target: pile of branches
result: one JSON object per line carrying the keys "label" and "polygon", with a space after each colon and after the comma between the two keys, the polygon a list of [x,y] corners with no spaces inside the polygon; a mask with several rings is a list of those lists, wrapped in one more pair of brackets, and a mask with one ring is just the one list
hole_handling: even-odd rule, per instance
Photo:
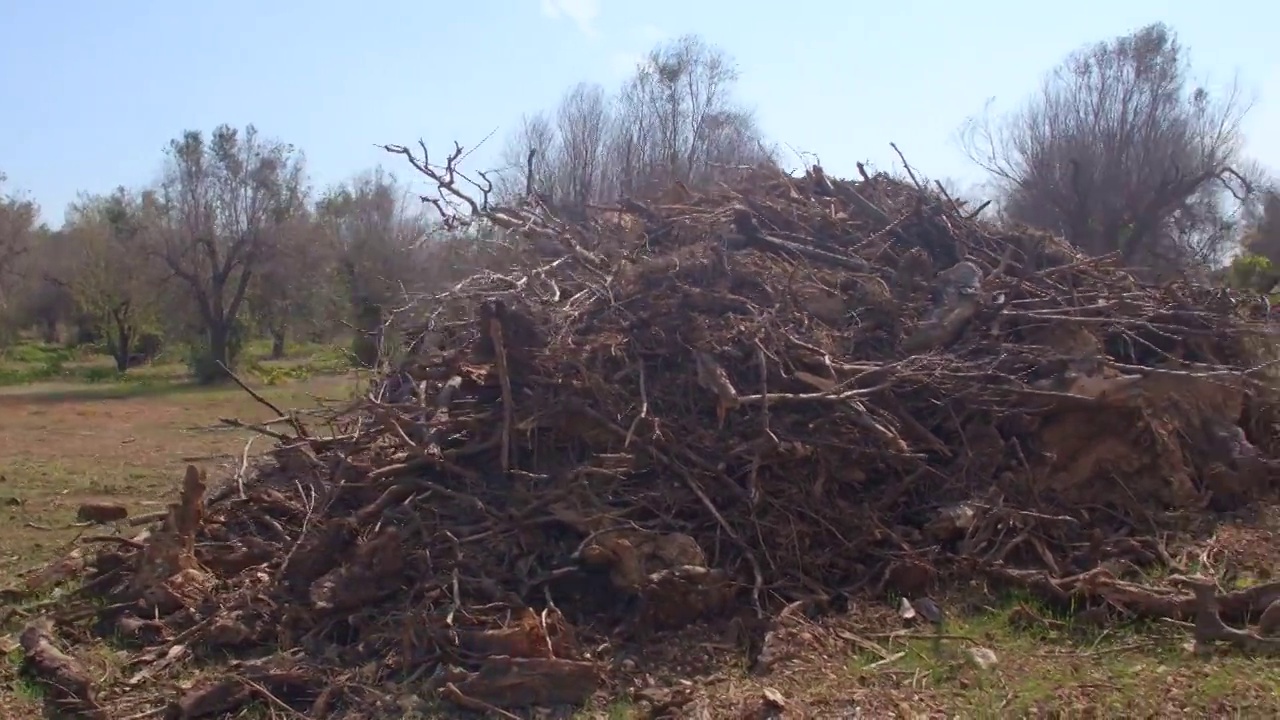
{"label": "pile of branches", "polygon": [[[716,192],[698,195],[677,183],[661,197],[596,209],[572,223],[535,196],[514,207],[491,207],[483,180],[468,194],[455,152],[441,169],[404,147],[392,147],[438,185],[450,220],[510,243],[528,260],[521,268],[481,273],[421,302],[397,328],[408,352],[322,435],[297,420],[257,471],[211,493],[198,470],[189,468],[181,499],[157,529],[78,560],[87,567],[79,595],[95,602],[58,620],[134,644],[136,674],[101,695],[47,629],[31,628],[27,656],[70,693],[62,702],[90,715],[143,696],[185,719],[229,713],[254,700],[319,716],[377,717],[405,712],[385,682],[512,718],[508,708],[578,704],[608,686],[622,644],[670,644],[672,630],[733,619],[765,633],[773,614],[800,601],[821,610],[848,596],[925,595],[954,578],[979,574],[1065,597],[1078,588],[1123,594],[1128,607],[1186,617],[1196,597],[1143,595],[1118,577],[1126,565],[1181,565],[1168,530],[1194,532],[1199,510],[1230,510],[1269,491],[1276,477],[1276,405],[1264,382],[1271,344],[1256,303],[1188,283],[1143,285],[1107,257],[1086,258],[1049,234],[998,228],[940,190],[878,174],[844,182],[813,168],[799,178],[760,168]],[[183,667],[229,655],[242,658],[183,690],[153,690]],[[1270,599],[1261,591],[1226,603],[1245,616]]]}

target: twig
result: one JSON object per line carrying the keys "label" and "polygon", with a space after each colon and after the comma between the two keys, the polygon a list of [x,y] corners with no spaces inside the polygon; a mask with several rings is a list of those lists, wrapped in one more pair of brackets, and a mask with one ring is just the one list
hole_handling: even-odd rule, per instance
{"label": "twig", "polygon": [[866,397],[891,388],[895,383],[886,382],[872,387],[841,392],[795,393],[771,393],[756,395],[745,395],[739,396],[739,403],[744,406],[756,404],[767,405],[771,403],[778,404],[812,402],[842,402],[852,399]]}
{"label": "twig", "polygon": [[313,491],[309,499],[305,493],[301,484],[295,479],[295,484],[300,496],[305,504],[306,514],[303,519],[302,524],[297,537],[279,565],[278,577],[283,577],[290,567],[291,562],[297,551],[302,545],[308,534],[313,522],[316,509],[316,493]]}
{"label": "twig", "polygon": [[[676,472],[712,516],[727,536],[739,545],[752,569],[754,578],[753,605],[758,617],[765,617],[761,598],[764,587],[764,578],[762,570],[753,550],[727,521],[698,482],[689,471],[654,448],[649,451],[665,465]],[[589,408],[579,406],[579,410],[594,417],[601,425],[617,435],[625,437],[627,432]],[[742,492],[738,486],[732,485],[738,492]]]}
{"label": "twig", "polygon": [[146,547],[145,543],[121,536],[109,535],[92,535],[79,538],[79,541],[83,543],[111,543],[125,546],[137,549],[142,549]]}
{"label": "twig", "polygon": [[290,423],[298,434],[298,438],[305,438],[309,436],[302,424],[294,414],[286,413],[247,385],[220,360],[216,362],[229,378],[256,401],[274,412],[277,417],[288,417]]}
{"label": "twig", "polygon": [[244,500],[247,497],[244,489],[244,482],[249,462],[249,454],[252,445],[257,436],[253,436],[248,439],[243,449],[240,466],[237,470],[235,477],[238,491],[240,499]]}
{"label": "twig", "polygon": [[465,695],[452,683],[446,683],[439,691],[441,696],[466,710],[470,710],[474,712],[491,713],[507,720],[521,720],[517,716],[488,703]]}
{"label": "twig", "polygon": [[635,431],[639,423],[648,416],[649,408],[649,402],[645,377],[644,361],[642,357],[638,362],[639,382],[639,388],[641,399],[641,405],[640,412],[632,422],[628,429],[626,437],[623,444],[624,448],[630,447]]}
{"label": "twig", "polygon": [[512,452],[511,435],[514,422],[514,400],[510,378],[508,360],[503,335],[503,328],[500,320],[496,315],[489,320],[489,332],[494,348],[497,369],[501,385],[503,421],[501,441],[501,468],[505,474],[511,469]]}
{"label": "twig", "polygon": [[[779,440],[773,434],[770,428],[770,423],[767,358],[763,348],[757,340],[757,361],[759,369],[761,388],[761,414],[762,440],[772,441],[775,446]],[[758,446],[753,454],[747,485],[748,498],[753,506],[757,506],[760,500],[759,479],[759,472],[761,461],[761,450]]]}
{"label": "twig", "polygon": [[225,425],[242,429],[251,430],[265,436],[273,438],[282,443],[287,444],[297,442],[299,438],[288,436],[253,423],[247,423],[234,418],[219,418],[220,422]]}
{"label": "twig", "polygon": [[241,675],[238,680],[257,692],[260,698],[288,715],[296,717],[302,720],[310,720],[307,715],[295,710],[282,700],[277,697],[261,684]]}
{"label": "twig", "polygon": [[905,170],[912,181],[921,192],[925,192],[925,188],[917,178],[911,166],[906,160],[902,152],[895,143],[890,142],[890,146],[898,156],[903,164]]}

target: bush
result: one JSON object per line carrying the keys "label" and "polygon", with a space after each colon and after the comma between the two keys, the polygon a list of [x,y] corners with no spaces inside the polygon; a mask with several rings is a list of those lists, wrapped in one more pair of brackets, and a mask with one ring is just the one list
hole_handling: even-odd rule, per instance
{"label": "bush", "polygon": [[295,360],[274,360],[259,357],[252,348],[246,348],[243,361],[239,369],[243,373],[266,385],[276,385],[291,381],[305,380],[316,375],[332,375],[345,373],[356,362],[345,348],[332,345],[298,345],[294,349]]}
{"label": "bush", "polygon": [[1267,293],[1280,277],[1280,273],[1267,257],[1259,255],[1245,253],[1235,257],[1227,271],[1226,280],[1229,287]]}
{"label": "bush", "polygon": [[4,362],[4,366],[0,368],[0,385],[16,385],[53,379],[62,376],[65,370],[64,365],[76,358],[73,352],[58,345],[41,342],[21,342],[5,349],[0,355]]}
{"label": "bush", "polygon": [[15,345],[7,349],[4,354],[7,360],[18,363],[54,367],[60,369],[63,364],[75,359],[75,355],[71,350],[56,344],[40,342],[28,342]]}
{"label": "bush", "polygon": [[[226,379],[226,375],[213,356],[206,333],[200,340],[191,344],[188,350],[186,365],[193,378],[200,384],[212,384]],[[245,327],[243,322],[235,320],[229,332],[226,361],[233,368],[245,345]]]}
{"label": "bush", "polygon": [[285,367],[274,367],[258,365],[251,370],[264,385],[274,386],[287,381],[302,380],[308,379],[312,374],[312,368],[307,365],[297,365]]}
{"label": "bush", "polygon": [[377,337],[370,333],[357,333],[352,339],[350,352],[353,367],[368,369],[375,367],[379,357],[379,347]]}
{"label": "bush", "polygon": [[140,356],[144,361],[149,362],[155,360],[161,353],[164,349],[164,339],[160,334],[153,332],[144,332],[139,334],[135,340],[130,354]]}
{"label": "bush", "polygon": [[111,382],[123,380],[125,376],[113,367],[93,367],[85,370],[82,374],[83,381],[92,384],[104,382]]}
{"label": "bush", "polygon": [[356,315],[356,332],[351,341],[351,352],[354,367],[367,368],[372,368],[376,366],[380,356],[379,347],[379,340],[381,336],[382,320],[382,307],[375,303],[365,303],[358,308]]}

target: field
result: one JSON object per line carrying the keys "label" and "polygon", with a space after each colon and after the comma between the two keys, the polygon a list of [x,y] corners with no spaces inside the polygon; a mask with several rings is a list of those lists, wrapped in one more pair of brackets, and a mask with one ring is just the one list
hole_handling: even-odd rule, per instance
{"label": "field", "polygon": [[[796,629],[809,637],[811,653],[787,660],[775,673],[755,677],[736,663],[693,679],[723,705],[746,709],[780,693],[791,713],[783,716],[852,717],[856,707],[867,717],[961,716],[1166,717],[1262,717],[1280,713],[1280,661],[1224,652],[1211,657],[1195,656],[1187,646],[1188,628],[1175,623],[1090,625],[1087,618],[1061,616],[1023,597],[989,598],[976,587],[943,601],[952,618],[937,649],[920,627],[904,628],[894,605],[875,599],[857,599],[846,614]],[[213,475],[230,472],[239,464],[250,434],[220,424],[219,417],[264,422],[272,414],[238,388],[201,389],[183,383],[181,365],[145,368],[127,383],[102,370],[102,360],[63,360],[58,372],[47,371],[49,351],[27,349],[25,359],[0,364],[0,377],[21,379],[0,389],[0,503],[6,528],[0,535],[0,584],[9,585],[24,571],[63,552],[81,536],[104,531],[75,525],[75,509],[85,501],[116,501],[136,515],[159,509],[173,496],[187,462],[208,468]],[[341,399],[353,392],[357,377],[336,373],[332,353],[312,347],[288,362],[258,361],[247,378],[278,406],[313,407],[319,398]],[[1263,581],[1280,552],[1274,512],[1258,521],[1224,527],[1210,543],[1206,569],[1231,572],[1227,583],[1242,585]],[[40,712],[40,689],[21,676],[11,635],[25,612],[4,612],[8,662],[0,675],[0,717],[37,717]],[[604,701],[583,716],[621,718],[640,717],[635,705]],[[104,674],[123,672],[109,656],[86,659]],[[974,660],[974,648],[990,649],[995,663],[986,668]],[[724,638],[708,637],[707,648],[724,645]],[[260,438],[249,450],[257,453],[268,446]]]}
{"label": "field", "polygon": [[[135,514],[164,507],[188,462],[213,470],[229,471],[240,464],[249,433],[224,425],[219,418],[237,418],[247,422],[270,421],[270,412],[237,387],[201,388],[185,382],[181,365],[159,365],[140,369],[127,383],[111,379],[105,359],[62,363],[60,376],[49,373],[50,362],[9,361],[0,366],[0,379],[45,375],[44,382],[0,385],[0,499],[10,524],[0,538],[0,573],[47,558],[72,540],[80,528],[71,527],[78,505],[92,500],[123,503]],[[265,374],[274,384],[262,387],[262,393],[282,407],[312,408],[318,405],[316,398],[349,397],[355,382],[354,376],[312,372],[334,367],[329,358],[311,356],[304,359],[253,363],[259,378]],[[265,451],[269,444],[259,437],[249,452]],[[39,350],[27,349],[23,357],[39,356]]]}
{"label": "field", "polygon": [[[97,501],[124,504],[134,516],[161,509],[171,498],[188,462],[208,469],[211,475],[224,477],[238,468],[252,433],[225,426],[220,417],[256,422],[271,421],[270,412],[237,387],[199,388],[186,381],[183,365],[169,362],[132,370],[127,382],[119,379],[107,358],[77,357],[55,347],[27,344],[7,353],[0,365],[0,508],[5,526],[0,535],[0,586],[12,585],[17,575],[66,551],[81,536],[99,531],[75,524],[77,508],[84,502]],[[353,375],[334,372],[343,364],[339,353],[331,348],[300,348],[290,360],[266,361],[260,348],[251,348],[247,380],[276,405],[287,408],[315,408],[319,400],[349,398],[359,380]],[[0,718],[38,716],[38,689],[17,678],[13,661],[4,670],[4,686],[0,694]],[[260,437],[248,449],[256,455],[270,446]]]}

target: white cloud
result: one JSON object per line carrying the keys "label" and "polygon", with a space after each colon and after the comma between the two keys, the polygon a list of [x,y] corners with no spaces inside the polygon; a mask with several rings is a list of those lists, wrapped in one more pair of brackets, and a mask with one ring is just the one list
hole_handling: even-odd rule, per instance
{"label": "white cloud", "polygon": [[608,66],[611,73],[617,76],[629,76],[641,65],[645,63],[649,53],[656,45],[672,37],[665,29],[652,24],[643,24],[632,28],[630,34],[634,42],[626,45],[634,44],[642,49],[636,50],[620,50],[613,53],[609,59]]}
{"label": "white cloud", "polygon": [[645,24],[638,27],[635,33],[638,40],[647,45],[654,45],[668,38],[669,34],[660,27],[650,24]]}
{"label": "white cloud", "polygon": [[599,15],[599,0],[541,0],[541,11],[544,16],[554,20],[564,17],[575,23],[582,33],[593,38],[597,32],[594,24]]}
{"label": "white cloud", "polygon": [[634,72],[644,59],[643,55],[639,53],[625,52],[616,52],[609,58],[609,69],[614,75],[621,76],[627,76]]}

